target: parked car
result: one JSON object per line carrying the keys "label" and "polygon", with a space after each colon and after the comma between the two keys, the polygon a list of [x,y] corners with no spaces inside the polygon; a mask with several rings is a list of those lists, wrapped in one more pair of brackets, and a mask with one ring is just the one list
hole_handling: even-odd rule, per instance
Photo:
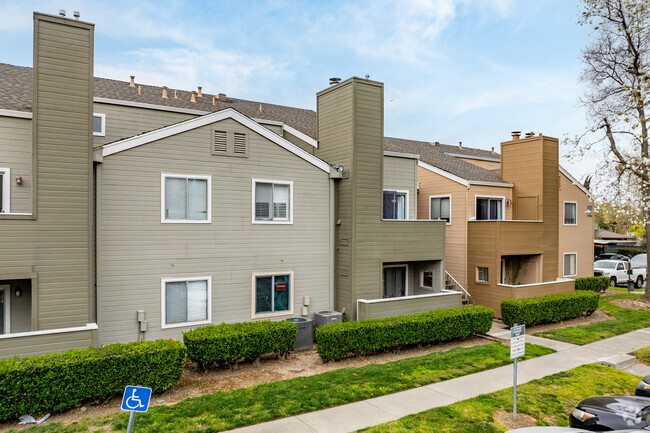
{"label": "parked car", "polygon": [[647,272],[643,269],[632,269],[632,274],[628,276],[628,270],[631,268],[629,262],[617,260],[599,260],[594,263],[594,276],[606,276],[610,278],[610,286],[616,286],[620,284],[627,284],[628,280],[631,279],[637,288],[641,288],[644,282],[647,278]]}
{"label": "parked car", "polygon": [[648,375],[643,378],[638,385],[635,390],[635,395],[638,396],[650,397],[650,375]]}
{"label": "parked car", "polygon": [[639,254],[635,256],[630,259],[630,264],[633,269],[639,268],[640,269],[647,269],[647,255],[648,254],[644,253],[643,254]]}
{"label": "parked car", "polygon": [[630,257],[622,254],[608,253],[604,253],[600,255],[599,255],[594,258],[594,261],[603,260],[617,260],[630,261],[631,259]]}
{"label": "parked car", "polygon": [[592,431],[602,431],[620,429],[643,429],[650,426],[650,398],[638,396],[618,395],[612,395],[587,398],[580,402],[570,415],[569,420],[571,427],[578,428],[583,428]]}

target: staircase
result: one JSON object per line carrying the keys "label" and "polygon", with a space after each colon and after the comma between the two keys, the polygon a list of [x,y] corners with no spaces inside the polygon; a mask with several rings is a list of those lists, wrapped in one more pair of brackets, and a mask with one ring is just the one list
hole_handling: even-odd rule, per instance
{"label": "staircase", "polygon": [[475,303],[472,297],[467,291],[449,272],[445,271],[445,290],[453,290],[461,292],[462,296],[462,306],[470,305],[474,305]]}

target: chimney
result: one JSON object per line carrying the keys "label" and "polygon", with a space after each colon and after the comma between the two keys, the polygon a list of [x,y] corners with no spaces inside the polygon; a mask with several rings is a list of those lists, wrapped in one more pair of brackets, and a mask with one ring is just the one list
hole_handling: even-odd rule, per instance
{"label": "chimney", "polygon": [[217,104],[215,102],[216,98],[213,94],[212,100],[212,104],[213,106]]}
{"label": "chimney", "polygon": [[198,92],[197,97],[203,97],[202,92],[202,86],[198,86]]}
{"label": "chimney", "polygon": [[511,132],[513,142],[514,141],[519,140],[521,132],[519,131],[513,131],[514,132]]}
{"label": "chimney", "polygon": [[163,99],[167,99],[168,98],[167,91],[167,86],[163,86],[162,89],[162,97]]}
{"label": "chimney", "polygon": [[262,104],[260,102],[259,107],[259,112],[263,112]]}
{"label": "chimney", "polygon": [[491,147],[491,153],[494,154],[495,152],[494,151],[494,147]]}
{"label": "chimney", "polygon": [[196,103],[196,91],[192,91],[190,99],[191,104],[192,103]]}
{"label": "chimney", "polygon": [[226,98],[226,94],[222,93],[220,93],[217,95],[217,99],[221,100],[225,100]]}
{"label": "chimney", "polygon": [[531,131],[531,132],[526,133],[525,136],[527,138],[533,137],[535,135],[534,132]]}
{"label": "chimney", "polygon": [[177,94],[177,90],[174,90],[174,98],[178,98]]}
{"label": "chimney", "polygon": [[78,20],[80,19],[80,12],[78,11],[74,11],[73,14],[74,18]]}
{"label": "chimney", "polygon": [[141,85],[138,85],[138,94],[140,95],[142,94],[142,90]]}
{"label": "chimney", "polygon": [[462,148],[462,141],[459,141],[459,148]]}
{"label": "chimney", "polygon": [[130,77],[130,82],[129,86],[131,87],[135,87],[135,83],[134,82],[135,77],[136,76],[132,75]]}

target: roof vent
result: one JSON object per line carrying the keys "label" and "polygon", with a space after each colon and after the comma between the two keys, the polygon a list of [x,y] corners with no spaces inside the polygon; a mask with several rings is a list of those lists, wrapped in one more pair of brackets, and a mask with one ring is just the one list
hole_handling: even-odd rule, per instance
{"label": "roof vent", "polygon": [[167,91],[167,86],[163,86],[162,89],[162,98],[166,99],[168,98]]}
{"label": "roof vent", "polygon": [[138,85],[138,94],[140,95],[142,94],[142,90],[141,85]]}
{"label": "roof vent", "polygon": [[132,75],[130,77],[130,82],[129,86],[131,87],[135,87],[135,83],[134,82],[135,77],[136,76]]}
{"label": "roof vent", "polygon": [[434,145],[432,146],[438,146],[440,143],[437,141],[430,144]]}
{"label": "roof vent", "polygon": [[459,148],[462,148],[462,141],[459,141]]}
{"label": "roof vent", "polygon": [[213,106],[216,105],[215,100],[216,100],[216,96],[213,95],[212,100],[212,104]]}
{"label": "roof vent", "polygon": [[78,20],[80,19],[80,12],[78,11],[74,11],[73,14],[74,18]]}
{"label": "roof vent", "polygon": [[491,153],[494,154],[495,152],[494,151],[494,147],[491,147]]}
{"label": "roof vent", "polygon": [[198,92],[197,97],[203,97],[202,90],[202,86],[198,86]]}
{"label": "roof vent", "polygon": [[66,11],[62,9],[59,10],[59,15],[63,17],[67,16],[66,15]]}
{"label": "roof vent", "polygon": [[262,104],[260,102],[259,107],[259,112],[263,112]]}
{"label": "roof vent", "polygon": [[525,136],[527,138],[533,137],[535,135],[534,132],[531,131],[531,132],[526,133]]}
{"label": "roof vent", "polygon": [[225,100],[226,98],[226,94],[224,93],[220,93],[217,95],[217,99],[221,100]]}
{"label": "roof vent", "polygon": [[192,103],[196,103],[196,91],[192,91],[191,93],[190,102]]}
{"label": "roof vent", "polygon": [[521,133],[520,131],[513,131],[512,133],[511,131],[512,139],[515,140],[519,140]]}
{"label": "roof vent", "polygon": [[177,91],[178,90],[174,90],[174,98],[178,98]]}
{"label": "roof vent", "polygon": [[333,77],[329,79],[329,83],[330,85],[334,85],[339,83],[341,82],[341,78],[335,77]]}
{"label": "roof vent", "polygon": [[370,74],[365,74],[365,78],[367,81],[370,77]]}

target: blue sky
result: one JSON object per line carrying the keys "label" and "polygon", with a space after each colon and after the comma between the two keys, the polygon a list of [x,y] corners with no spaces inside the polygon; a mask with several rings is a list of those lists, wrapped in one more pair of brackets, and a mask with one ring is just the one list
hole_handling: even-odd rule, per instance
{"label": "blue sky", "polygon": [[[127,81],[134,74],[137,82],[190,90],[201,84],[207,93],[225,93],[234,97],[315,109],[315,93],[328,85],[328,77],[366,76],[385,83],[385,135],[454,144],[487,149],[509,139],[512,130],[541,132],[559,138],[580,134],[587,124],[579,99],[584,90],[579,83],[580,51],[588,41],[588,30],[577,25],[579,1],[575,0],[514,0],[310,1],[84,1],[76,0],[40,1],[0,0],[0,62],[32,66],[32,11],[57,14],[59,9],[80,11],[82,20],[95,23],[95,75]],[[580,179],[591,170],[591,160],[568,162],[564,157],[561,162]]]}

